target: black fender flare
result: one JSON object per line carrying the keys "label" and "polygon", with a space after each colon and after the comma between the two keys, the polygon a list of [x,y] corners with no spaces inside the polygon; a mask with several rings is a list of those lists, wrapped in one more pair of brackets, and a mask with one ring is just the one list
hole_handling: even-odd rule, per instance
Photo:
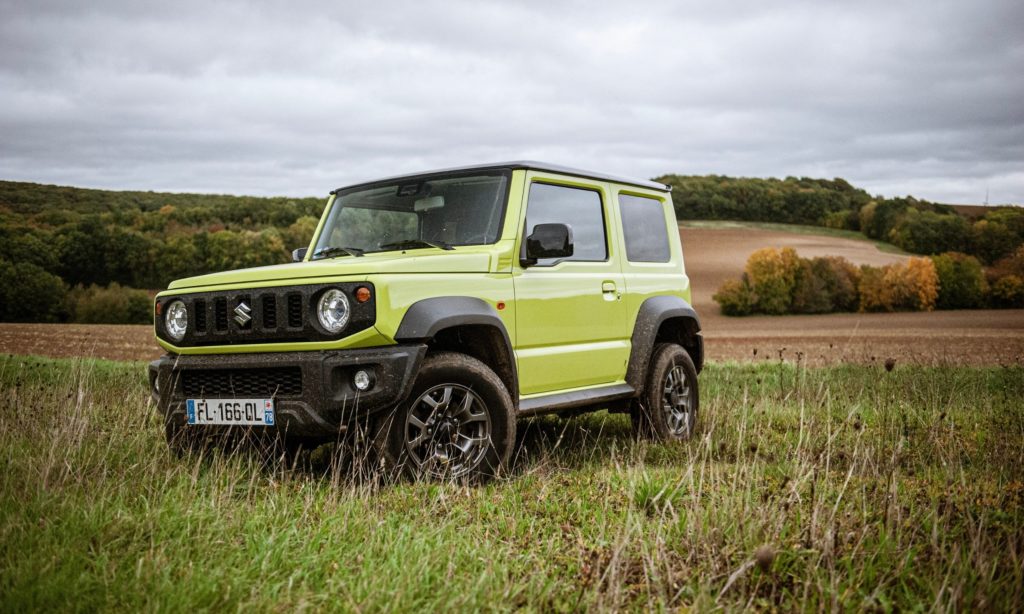
{"label": "black fender flare", "polygon": [[400,343],[429,341],[438,333],[446,329],[463,326],[482,326],[497,329],[503,339],[506,352],[506,359],[510,368],[513,381],[509,382],[510,393],[514,401],[518,396],[518,376],[515,356],[510,337],[504,323],[493,306],[480,298],[464,296],[448,296],[423,299],[415,302],[407,310],[394,336],[395,341]]}
{"label": "black fender flare", "polygon": [[638,312],[631,339],[632,347],[625,380],[640,394],[643,390],[648,366],[659,329],[665,321],[674,318],[682,318],[685,323],[687,341],[684,345],[690,354],[698,373],[702,370],[703,362],[703,339],[700,333],[701,329],[698,314],[686,300],[676,296],[665,295],[650,297],[643,302]]}

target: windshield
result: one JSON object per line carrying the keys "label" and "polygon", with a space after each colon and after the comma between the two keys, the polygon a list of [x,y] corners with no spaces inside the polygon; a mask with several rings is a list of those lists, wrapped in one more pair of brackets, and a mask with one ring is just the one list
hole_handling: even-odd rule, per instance
{"label": "windshield", "polygon": [[497,241],[504,213],[508,186],[508,175],[505,171],[480,174],[403,180],[395,183],[341,191],[336,198],[318,240],[312,258],[320,258],[395,250],[489,244]]}

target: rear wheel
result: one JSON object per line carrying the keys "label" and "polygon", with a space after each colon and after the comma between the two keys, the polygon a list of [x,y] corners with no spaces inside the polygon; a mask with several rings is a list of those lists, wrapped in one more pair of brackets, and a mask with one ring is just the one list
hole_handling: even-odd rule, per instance
{"label": "rear wheel", "polygon": [[392,411],[377,418],[374,429],[376,446],[385,468],[393,473],[415,478],[449,479],[479,481],[493,478],[505,467],[511,454],[515,436],[515,417],[510,395],[496,374],[479,360],[457,353],[441,352],[427,357],[421,368],[409,397]]}
{"label": "rear wheel", "polygon": [[688,353],[681,346],[670,343],[663,343],[655,346],[649,366],[646,385],[642,396],[632,405],[631,414],[634,431],[638,436],[659,441],[686,440],[694,433],[699,407],[699,395],[696,369]]}

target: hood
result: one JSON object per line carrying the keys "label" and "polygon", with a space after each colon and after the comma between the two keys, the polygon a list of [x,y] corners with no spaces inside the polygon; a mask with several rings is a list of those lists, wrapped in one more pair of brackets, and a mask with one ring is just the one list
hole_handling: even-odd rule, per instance
{"label": "hood", "polygon": [[291,280],[301,283],[315,283],[315,278],[347,276],[360,276],[395,273],[485,273],[490,271],[491,254],[486,252],[459,253],[455,251],[423,250],[422,255],[411,255],[407,252],[385,252],[356,257],[348,256],[319,260],[220,272],[173,281],[168,285],[169,290],[187,289],[230,284],[254,284]]}

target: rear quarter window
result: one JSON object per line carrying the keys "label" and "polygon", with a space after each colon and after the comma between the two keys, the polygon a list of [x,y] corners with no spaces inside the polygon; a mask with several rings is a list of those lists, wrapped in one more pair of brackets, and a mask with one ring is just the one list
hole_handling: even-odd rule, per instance
{"label": "rear quarter window", "polygon": [[667,233],[666,218],[662,202],[656,199],[625,194],[620,194],[618,198],[628,262],[651,262],[664,263],[670,261],[670,247]]}

